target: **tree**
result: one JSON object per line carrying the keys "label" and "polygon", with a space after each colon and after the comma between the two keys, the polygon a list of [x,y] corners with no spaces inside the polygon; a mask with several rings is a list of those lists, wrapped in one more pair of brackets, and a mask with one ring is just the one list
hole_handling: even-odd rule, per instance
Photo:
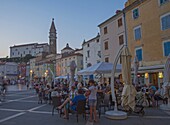
{"label": "tree", "polygon": [[27,54],[23,59],[22,61],[26,63],[31,59],[34,58],[31,54]]}

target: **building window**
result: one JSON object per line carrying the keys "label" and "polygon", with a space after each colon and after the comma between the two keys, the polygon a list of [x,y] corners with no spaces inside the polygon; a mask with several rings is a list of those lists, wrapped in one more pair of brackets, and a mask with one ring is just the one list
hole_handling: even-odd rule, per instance
{"label": "building window", "polygon": [[106,50],[108,50],[108,42],[107,40],[104,44],[105,51]]}
{"label": "building window", "polygon": [[87,62],[87,57],[85,59]]}
{"label": "building window", "polygon": [[25,54],[25,51],[22,53]]}
{"label": "building window", "polygon": [[161,29],[164,30],[170,29],[170,13],[166,14],[162,16],[161,17]]}
{"label": "building window", "polygon": [[87,56],[89,59],[90,55],[90,50],[88,50],[87,52]]}
{"label": "building window", "polygon": [[90,47],[90,44],[87,44],[87,47]]}
{"label": "building window", "polygon": [[164,47],[164,56],[168,56],[170,53],[170,41],[166,42],[165,41],[163,45]]}
{"label": "building window", "polygon": [[96,41],[98,44],[99,40],[99,39],[97,39]]}
{"label": "building window", "polygon": [[14,50],[17,51],[17,49]]}
{"label": "building window", "polygon": [[120,37],[119,35],[119,45],[122,45],[124,43],[124,39],[122,34]]}
{"label": "building window", "polygon": [[121,27],[123,25],[122,18],[118,19],[118,27]]}
{"label": "building window", "polygon": [[138,59],[138,61],[142,61],[143,57],[142,52],[142,48],[138,48],[137,50],[136,48],[136,55]]}
{"label": "building window", "polygon": [[14,51],[13,54],[14,56]]}
{"label": "building window", "polygon": [[99,52],[97,54],[100,59],[101,57],[101,51],[97,51]]}
{"label": "building window", "polygon": [[134,28],[134,39],[136,40],[140,40],[141,38],[141,26],[137,26],[139,27]]}
{"label": "building window", "polygon": [[104,27],[104,34],[107,34],[108,33],[107,28],[108,27]]}
{"label": "building window", "polygon": [[20,55],[20,52],[18,52],[18,55]]}
{"label": "building window", "polygon": [[159,0],[160,4],[161,5],[166,3],[170,1],[168,0]]}
{"label": "building window", "polygon": [[133,19],[137,19],[139,16],[139,9],[137,8],[133,10]]}
{"label": "building window", "polygon": [[109,62],[109,58],[107,56],[105,59],[105,62]]}
{"label": "building window", "polygon": [[31,51],[29,51],[29,54],[31,54]]}

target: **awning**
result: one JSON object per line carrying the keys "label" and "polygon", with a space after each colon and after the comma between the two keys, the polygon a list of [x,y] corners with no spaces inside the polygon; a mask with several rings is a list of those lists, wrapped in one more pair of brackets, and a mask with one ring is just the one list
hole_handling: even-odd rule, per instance
{"label": "awning", "polygon": [[155,65],[153,66],[149,66],[139,67],[139,68],[138,72],[141,73],[145,73],[146,72],[150,73],[159,72],[163,71],[164,67],[164,65]]}
{"label": "awning", "polygon": [[59,76],[54,79],[67,79],[67,76]]}
{"label": "awning", "polygon": [[[102,74],[111,73],[111,72],[113,68],[113,64],[111,63],[104,62],[100,62],[100,63],[95,64],[85,69],[81,70],[76,73],[79,75],[87,75],[98,74]],[[121,72],[121,66],[119,63],[116,67],[116,72]]]}

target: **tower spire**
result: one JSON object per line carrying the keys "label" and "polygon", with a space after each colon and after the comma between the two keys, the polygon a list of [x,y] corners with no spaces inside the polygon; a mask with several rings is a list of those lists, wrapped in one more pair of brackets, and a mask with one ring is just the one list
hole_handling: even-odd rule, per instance
{"label": "tower spire", "polygon": [[56,51],[57,45],[57,40],[56,42],[57,37],[56,34],[56,30],[54,22],[54,18],[52,18],[52,21],[49,34],[49,40],[50,50],[49,48],[50,54],[56,54],[57,50]]}
{"label": "tower spire", "polygon": [[54,22],[54,18],[52,18],[52,24],[51,22],[50,32],[56,32],[56,30]]}

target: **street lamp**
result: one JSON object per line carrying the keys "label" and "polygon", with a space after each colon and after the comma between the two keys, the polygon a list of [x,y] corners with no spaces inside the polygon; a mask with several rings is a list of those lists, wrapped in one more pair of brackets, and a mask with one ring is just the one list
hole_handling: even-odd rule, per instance
{"label": "street lamp", "polygon": [[160,71],[158,75],[161,80],[163,77],[163,73],[161,72]]}
{"label": "street lamp", "polygon": [[33,71],[31,69],[30,71],[30,81],[32,81],[32,75]]}

